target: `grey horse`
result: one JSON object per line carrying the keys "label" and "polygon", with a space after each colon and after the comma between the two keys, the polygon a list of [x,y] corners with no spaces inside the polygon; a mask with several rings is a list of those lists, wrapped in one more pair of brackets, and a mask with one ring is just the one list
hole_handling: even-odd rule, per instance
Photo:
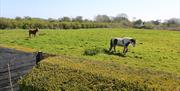
{"label": "grey horse", "polygon": [[110,41],[110,45],[109,52],[111,52],[112,48],[114,48],[114,52],[116,52],[116,46],[120,46],[124,47],[123,52],[125,55],[128,51],[128,45],[131,44],[134,48],[136,44],[136,40],[132,38],[126,37],[122,38],[112,38]]}

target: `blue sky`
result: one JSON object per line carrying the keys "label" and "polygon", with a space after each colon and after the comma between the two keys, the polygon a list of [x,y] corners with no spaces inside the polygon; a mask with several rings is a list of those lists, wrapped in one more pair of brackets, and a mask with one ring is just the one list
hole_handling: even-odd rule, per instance
{"label": "blue sky", "polygon": [[83,16],[84,18],[93,19],[95,15],[101,14],[105,14],[109,16],[115,16],[118,14],[122,13],[126,13],[129,17],[129,19],[133,19],[133,17],[136,17],[136,19],[151,20],[162,19],[160,20],[168,19],[173,17],[178,18],[180,18],[180,0],[0,0],[0,16],[2,17],[6,17],[13,18],[17,16],[23,17],[26,16],[35,17],[46,18],[57,18],[55,19],[65,16],[72,17],[79,16]]}

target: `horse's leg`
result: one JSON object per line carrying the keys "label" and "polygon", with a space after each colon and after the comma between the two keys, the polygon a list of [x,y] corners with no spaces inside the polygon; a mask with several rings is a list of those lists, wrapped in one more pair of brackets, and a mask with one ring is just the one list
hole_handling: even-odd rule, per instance
{"label": "horse's leg", "polygon": [[112,46],[110,46],[109,51],[110,53],[112,49]]}
{"label": "horse's leg", "polygon": [[110,45],[109,52],[111,52],[113,45],[112,39],[111,38]]}
{"label": "horse's leg", "polygon": [[128,51],[128,48],[126,46],[125,53],[129,52]]}
{"label": "horse's leg", "polygon": [[125,53],[125,49],[126,49],[124,46],[123,53]]}
{"label": "horse's leg", "polygon": [[33,35],[36,36],[36,33]]}
{"label": "horse's leg", "polygon": [[31,38],[31,34],[29,32],[29,38]]}
{"label": "horse's leg", "polygon": [[114,46],[114,52],[116,52],[116,46]]}
{"label": "horse's leg", "polygon": [[127,47],[124,47],[123,52],[125,55],[127,53],[128,49]]}

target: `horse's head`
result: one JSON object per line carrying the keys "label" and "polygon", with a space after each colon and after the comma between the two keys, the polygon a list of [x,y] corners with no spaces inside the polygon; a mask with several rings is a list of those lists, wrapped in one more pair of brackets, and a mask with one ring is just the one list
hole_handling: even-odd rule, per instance
{"label": "horse's head", "polygon": [[37,33],[39,29],[37,27],[36,29],[35,29]]}
{"label": "horse's head", "polygon": [[130,43],[131,43],[134,48],[136,44],[136,40],[134,39],[130,39]]}

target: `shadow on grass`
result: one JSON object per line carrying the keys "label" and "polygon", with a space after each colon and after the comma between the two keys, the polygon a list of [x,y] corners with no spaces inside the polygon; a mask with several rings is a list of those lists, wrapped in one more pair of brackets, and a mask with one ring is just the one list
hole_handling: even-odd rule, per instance
{"label": "shadow on grass", "polygon": [[109,50],[105,49],[104,48],[104,53],[108,55],[113,55],[122,57],[126,57],[125,54],[118,52],[109,52]]}

